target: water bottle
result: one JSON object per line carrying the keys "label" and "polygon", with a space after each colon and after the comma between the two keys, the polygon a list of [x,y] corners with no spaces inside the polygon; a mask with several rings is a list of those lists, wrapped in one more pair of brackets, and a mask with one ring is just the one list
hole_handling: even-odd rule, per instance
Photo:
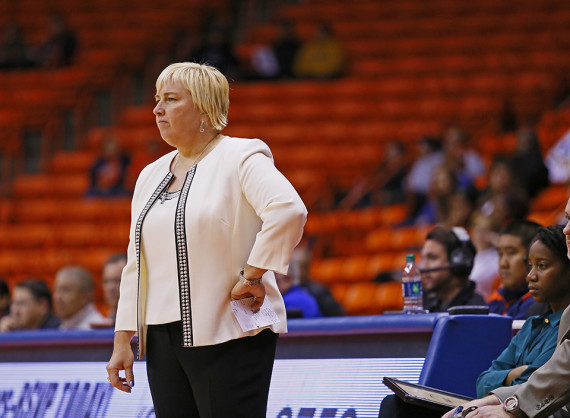
{"label": "water bottle", "polygon": [[403,270],[402,275],[403,307],[404,313],[415,313],[426,312],[423,310],[422,289],[421,274],[419,269],[415,263],[415,254],[408,254],[406,257],[406,264]]}

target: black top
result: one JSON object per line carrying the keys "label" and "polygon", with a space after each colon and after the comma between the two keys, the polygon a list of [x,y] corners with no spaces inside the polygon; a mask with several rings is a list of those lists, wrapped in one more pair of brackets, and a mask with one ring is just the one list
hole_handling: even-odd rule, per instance
{"label": "black top", "polygon": [[463,306],[488,305],[481,295],[475,292],[476,283],[469,280],[456,296],[446,303],[444,303],[436,296],[430,296],[424,299],[424,308],[431,312],[447,312],[447,309],[454,306]]}
{"label": "black top", "polygon": [[60,327],[61,322],[59,318],[50,313],[40,327],[40,329],[56,329]]}

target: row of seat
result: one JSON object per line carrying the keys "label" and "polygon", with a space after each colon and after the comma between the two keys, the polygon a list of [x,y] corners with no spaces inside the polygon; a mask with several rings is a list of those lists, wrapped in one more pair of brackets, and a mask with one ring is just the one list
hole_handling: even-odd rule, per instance
{"label": "row of seat", "polygon": [[[411,98],[425,98],[432,97],[437,101],[440,95],[467,96],[484,96],[488,94],[500,94],[507,88],[513,92],[519,88],[523,91],[541,86],[546,87],[553,83],[552,74],[525,69],[521,69],[514,74],[492,71],[460,74],[432,72],[419,77],[405,73],[385,74],[374,83],[369,79],[352,76],[338,80],[323,81],[319,83],[300,80],[293,83],[275,81],[238,84],[233,85],[230,94],[231,105],[245,106],[253,103],[279,101],[291,105],[307,101],[322,103],[329,101],[331,95],[340,100],[349,100],[358,97],[368,100],[380,97],[391,100],[401,99],[405,101]],[[141,108],[140,112],[146,115],[146,121],[152,118],[152,106],[145,109]],[[129,109],[127,118],[131,118]],[[138,122],[136,115],[131,115]],[[448,59],[462,59],[453,57]]]}
{"label": "row of seat", "polygon": [[394,281],[382,283],[378,283],[367,281],[366,282],[348,283],[335,283],[330,285],[331,292],[335,298],[342,306],[347,315],[378,315],[390,311],[400,311],[403,307],[402,291],[400,282]]}
{"label": "row of seat", "polygon": [[[381,19],[386,23],[381,30],[381,34],[392,33],[399,36],[404,34],[421,33],[423,29],[436,30],[442,33],[452,33],[464,28],[476,32],[487,29],[511,25],[516,27],[533,28],[543,27],[541,16],[559,24],[563,26],[563,17],[558,15],[567,11],[563,2],[540,3],[527,1],[518,4],[516,10],[506,4],[488,1],[469,4],[448,1],[423,3],[419,5],[415,0],[379,2],[369,0],[356,3],[348,10],[342,2],[334,1],[329,2],[315,1],[301,7],[289,8],[282,14],[288,18],[298,22],[313,22],[321,20],[332,21],[368,21],[372,18]],[[461,18],[461,24],[458,24],[457,18]]]}
{"label": "row of seat", "polygon": [[0,248],[7,249],[30,248],[74,248],[83,247],[88,251],[92,248],[110,245],[126,247],[128,242],[130,222],[123,222],[113,223],[108,221],[104,222],[79,222],[71,216],[68,222],[51,225],[49,223],[5,225],[0,236]]}
{"label": "row of seat", "polygon": [[353,282],[363,282],[370,281],[376,277],[379,273],[388,273],[397,272],[401,270],[405,264],[405,256],[409,253],[416,253],[413,251],[386,251],[368,255],[360,255],[341,257],[334,257],[315,259],[312,263],[310,269],[310,277],[317,282],[329,285],[333,283],[340,282],[348,283]]}

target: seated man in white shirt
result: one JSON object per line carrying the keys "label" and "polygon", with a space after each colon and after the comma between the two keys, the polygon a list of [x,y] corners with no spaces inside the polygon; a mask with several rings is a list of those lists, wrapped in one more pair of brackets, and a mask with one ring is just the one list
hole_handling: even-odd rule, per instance
{"label": "seated man in white shirt", "polygon": [[54,292],[53,296],[54,300],[54,311],[61,321],[60,329],[68,329],[91,330],[91,324],[104,322],[104,317],[96,308],[94,302],[94,293],[95,287],[92,275],[84,268],[80,266],[65,266],[56,273]]}

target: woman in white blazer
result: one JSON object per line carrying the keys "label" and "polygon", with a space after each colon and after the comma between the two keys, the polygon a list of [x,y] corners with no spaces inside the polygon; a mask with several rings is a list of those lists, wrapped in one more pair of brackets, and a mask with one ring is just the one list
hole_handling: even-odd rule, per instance
{"label": "woman in white blazer", "polygon": [[[307,213],[302,201],[290,183],[274,166],[270,150],[261,140],[228,137],[219,133],[226,126],[229,103],[229,87],[226,78],[214,67],[193,63],[177,63],[166,67],[157,79],[155,117],[162,138],[176,149],[144,168],[137,181],[132,202],[132,221],[127,265],[123,269],[116,322],[113,354],[107,366],[110,382],[118,389],[129,393],[134,385],[132,366],[134,359],[130,344],[133,335],[138,334],[138,358],[146,355],[148,378],[157,417],[265,417],[267,401],[278,333],[286,332],[285,308],[273,272],[286,274],[292,251],[300,240]],[[230,301],[246,298],[255,313],[266,300],[275,312],[279,321],[269,326],[243,332],[232,310]],[[120,370],[125,370],[125,377],[119,376]]]}

